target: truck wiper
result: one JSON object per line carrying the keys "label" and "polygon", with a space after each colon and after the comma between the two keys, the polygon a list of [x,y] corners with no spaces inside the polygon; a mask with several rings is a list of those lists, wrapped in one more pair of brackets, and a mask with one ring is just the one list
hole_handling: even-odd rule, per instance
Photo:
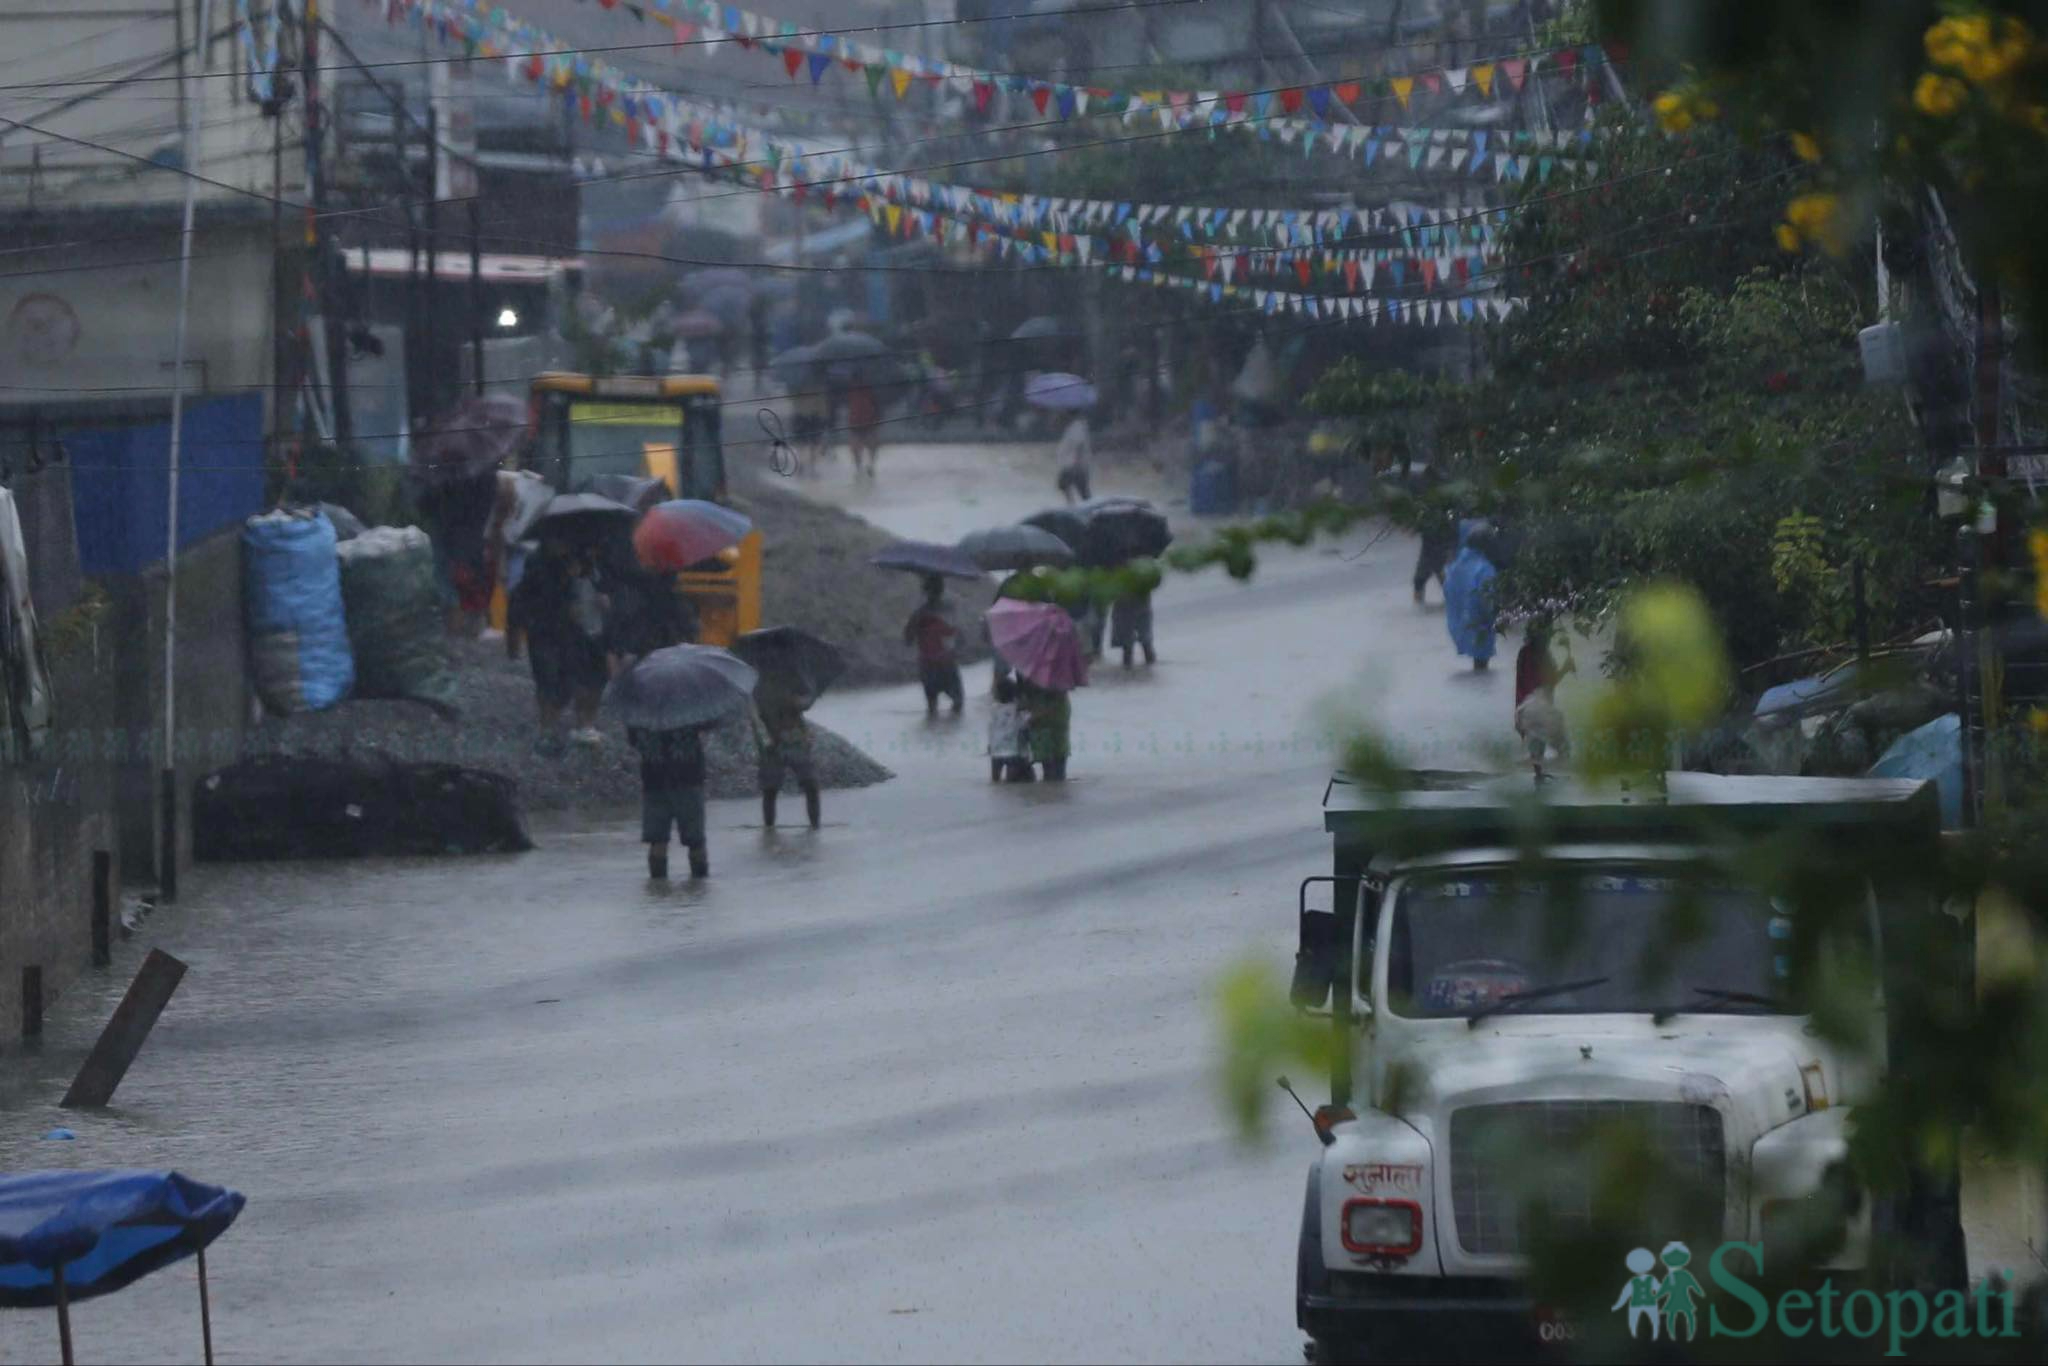
{"label": "truck wiper", "polygon": [[1747,1004],[1779,1008],[1783,1003],[1778,998],[1768,995],[1716,987],[1697,986],[1690,988],[1693,992],[1724,1003]]}
{"label": "truck wiper", "polygon": [[1483,1018],[1516,1005],[1570,993],[1603,984],[1611,979],[1607,976],[1598,976],[1505,994],[1484,1005],[1467,1017],[1469,1027],[1475,1027]]}
{"label": "truck wiper", "polygon": [[[1708,997],[1711,1001],[1726,1004],[1739,1004],[1754,1005],[1777,1009],[1783,1009],[1783,1003],[1776,997],[1746,991],[1706,986],[1695,986],[1689,989],[1695,994]],[[1676,1007],[1665,1007],[1653,1013],[1652,1020],[1653,1025],[1662,1025],[1681,1011]]]}

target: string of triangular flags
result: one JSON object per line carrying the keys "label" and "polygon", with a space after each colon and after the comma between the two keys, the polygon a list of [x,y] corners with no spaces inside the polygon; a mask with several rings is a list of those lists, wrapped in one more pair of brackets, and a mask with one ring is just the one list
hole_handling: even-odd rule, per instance
{"label": "string of triangular flags", "polygon": [[1113,269],[1111,278],[1127,282],[1189,290],[1210,301],[1244,300],[1265,315],[1291,314],[1329,321],[1359,321],[1371,325],[1405,325],[1438,326],[1498,322],[1525,306],[1523,300],[1494,295],[1467,295],[1443,299],[1389,298],[1320,295],[1227,286],[1138,267],[1124,266]]}
{"label": "string of triangular flags", "polygon": [[1073,118],[1095,109],[1137,114],[1219,104],[1231,115],[1307,112],[1314,119],[1326,122],[1334,109],[1392,97],[1406,110],[1418,94],[1495,100],[1518,94],[1530,76],[1546,69],[1595,79],[1598,67],[1627,59],[1620,44],[1561,46],[1456,66],[1432,66],[1395,74],[1353,78],[1264,92],[1121,90],[988,70],[874,45],[715,0],[598,0],[604,9],[622,8],[640,20],[666,25],[676,43],[728,40],[742,48],[778,58],[792,82],[805,74],[815,86],[835,67],[863,75],[871,93],[878,95],[885,83],[900,100],[917,82],[949,85],[987,112],[999,90],[1026,95],[1042,117]]}
{"label": "string of triangular flags", "polygon": [[[1332,248],[1362,222],[1398,234],[1410,247],[1451,245],[1451,235],[1477,222],[1468,214],[1419,208],[1209,211],[1238,215],[1281,246],[1185,243],[1144,242],[1139,221],[1193,223],[1174,206],[1107,206],[1111,217],[1128,208],[1123,236],[1104,238],[1045,225],[1073,212],[1072,202],[978,191],[860,165],[839,153],[798,155],[753,130],[683,115],[686,104],[599,69],[600,107],[638,143],[658,155],[753,183],[763,190],[800,201],[814,193],[831,208],[847,202],[896,236],[925,235],[1038,265],[1107,265],[1118,279],[1161,285],[1176,283],[1217,300],[1250,292],[1273,311],[1315,311],[1320,296],[1239,286],[1237,275],[1293,273],[1305,285],[1320,273],[1340,277],[1352,292],[1379,287],[1432,289],[1484,275],[1491,259],[1486,252],[1433,252],[1422,257],[1388,248]],[[498,47],[488,35],[462,26],[450,0],[404,0],[405,7],[445,42],[461,42],[482,56],[507,60],[508,78],[539,79],[533,62],[553,44],[546,34],[514,20],[531,46]],[[1486,321],[1492,304],[1470,296],[1465,300],[1385,299],[1387,321]],[[1344,312],[1333,297],[1328,317],[1379,320],[1382,312]],[[1182,277],[1162,268],[1171,261],[1196,266],[1204,276]],[[767,158],[753,159],[753,141],[765,144]],[[641,114],[625,114],[625,99],[637,101]],[[1489,226],[1507,210],[1484,210]]]}
{"label": "string of triangular flags", "polygon": [[1152,269],[1179,266],[1199,271],[1201,279],[1229,284],[1258,275],[1290,278],[1305,287],[1320,281],[1328,288],[1354,294],[1379,290],[1431,292],[1496,275],[1502,259],[1490,249],[1419,254],[1381,248],[1311,247],[1284,249],[1217,246],[1197,243],[1147,244],[1121,237],[1102,238],[1086,232],[1036,230],[1024,225],[999,226],[905,203],[884,193],[860,195],[855,204],[890,236],[907,239],[926,238],[972,249],[993,243],[997,257],[1017,255],[1031,261],[1062,265],[1124,264]]}
{"label": "string of triangular flags", "polygon": [[[1137,241],[1159,242],[1172,238],[1283,247],[1359,241],[1364,234],[1386,233],[1390,244],[1418,251],[1489,242],[1508,210],[1453,211],[1394,206],[1389,208],[1253,209],[1032,196],[982,190],[869,167],[842,153],[803,154],[792,145],[627,77],[599,59],[561,52],[552,36],[499,10],[481,18],[462,0],[385,0],[388,16],[403,15],[482,56],[506,59],[508,77],[544,85],[577,104],[586,118],[604,118],[650,152],[667,156],[679,149],[728,151],[762,148],[768,166],[813,184],[874,182],[898,200],[1007,225],[1066,231],[1084,228],[1129,234]],[[1501,179],[1548,178],[1557,164],[1591,176],[1598,163],[1558,160],[1524,153],[1494,155]],[[1490,145],[1484,130],[1400,130],[1429,133],[1432,156],[1440,156],[1457,136],[1466,138],[1476,158],[1485,156]],[[1367,139],[1367,156],[1380,154],[1376,141]],[[1423,142],[1412,136],[1406,146],[1419,152]]]}
{"label": "string of triangular flags", "polygon": [[[651,1],[627,8],[670,26],[677,42],[718,40],[782,54],[793,73],[808,58],[819,76],[835,62],[868,72],[870,89],[879,89],[879,73],[888,72],[900,99],[915,81],[970,86],[977,91],[1021,85],[1032,88],[1034,103],[1051,106],[1047,91],[1067,91],[1056,104],[1061,119],[1106,112],[1121,114],[1126,126],[1155,118],[1162,131],[1243,129],[1311,155],[1320,151],[1357,160],[1364,169],[1442,172],[1496,180],[1523,180],[1533,173],[1546,182],[1555,172],[1590,173],[1562,153],[1582,149],[1595,139],[1591,129],[1543,133],[1519,130],[1423,129],[1331,123],[1330,91],[1349,95],[1371,82],[1351,81],[1269,91],[1114,91],[1039,81],[876,48],[705,0],[670,0],[666,8]],[[1470,71],[1482,70],[1484,90],[1520,89],[1529,72],[1549,60],[1560,69],[1581,70],[1610,59],[1599,46],[1555,49],[1512,59],[1387,79],[1406,111],[1414,90],[1462,92],[1475,87]],[[549,85],[574,87],[591,105],[602,109],[603,74],[611,70],[602,60],[552,44],[529,49],[540,55]],[[384,8],[388,19],[451,6],[465,15],[515,30],[532,28],[489,0],[367,0]],[[1497,84],[1493,67],[1512,73]],[[1308,117],[1291,118],[1307,101]],[[730,17],[741,29],[723,28]]]}

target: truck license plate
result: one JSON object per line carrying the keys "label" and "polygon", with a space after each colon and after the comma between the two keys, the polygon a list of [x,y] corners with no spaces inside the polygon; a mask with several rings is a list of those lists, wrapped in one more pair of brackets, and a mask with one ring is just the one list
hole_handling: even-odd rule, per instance
{"label": "truck license plate", "polygon": [[1538,1306],[1532,1314],[1538,1340],[1546,1346],[1574,1344],[1579,1340],[1580,1332],[1576,1318],[1567,1311],[1545,1306]]}

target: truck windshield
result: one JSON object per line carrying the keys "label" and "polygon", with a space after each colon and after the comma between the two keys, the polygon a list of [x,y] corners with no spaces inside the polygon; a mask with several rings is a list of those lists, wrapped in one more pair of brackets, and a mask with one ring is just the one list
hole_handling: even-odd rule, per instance
{"label": "truck windshield", "polygon": [[1789,913],[1754,891],[1648,869],[1609,868],[1538,881],[1497,871],[1424,876],[1404,882],[1393,910],[1389,943],[1389,1004],[1397,1014],[1417,1018],[1465,1017],[1500,1002],[1500,1014],[1652,1013],[1790,1013]]}

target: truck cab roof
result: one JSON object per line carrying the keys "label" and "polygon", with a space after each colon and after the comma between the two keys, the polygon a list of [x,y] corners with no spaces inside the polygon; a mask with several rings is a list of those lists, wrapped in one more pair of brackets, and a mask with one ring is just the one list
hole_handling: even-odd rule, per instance
{"label": "truck cab roof", "polygon": [[1672,771],[1661,782],[1590,782],[1569,776],[1536,781],[1531,774],[1413,773],[1406,785],[1371,782],[1340,771],[1332,777],[1324,795],[1324,826],[1339,846],[1404,854],[1487,845],[1522,847],[1571,841],[1690,842],[1712,834],[1767,833],[1792,829],[1935,840],[1940,826],[1935,785],[1923,780],[1737,776]]}

